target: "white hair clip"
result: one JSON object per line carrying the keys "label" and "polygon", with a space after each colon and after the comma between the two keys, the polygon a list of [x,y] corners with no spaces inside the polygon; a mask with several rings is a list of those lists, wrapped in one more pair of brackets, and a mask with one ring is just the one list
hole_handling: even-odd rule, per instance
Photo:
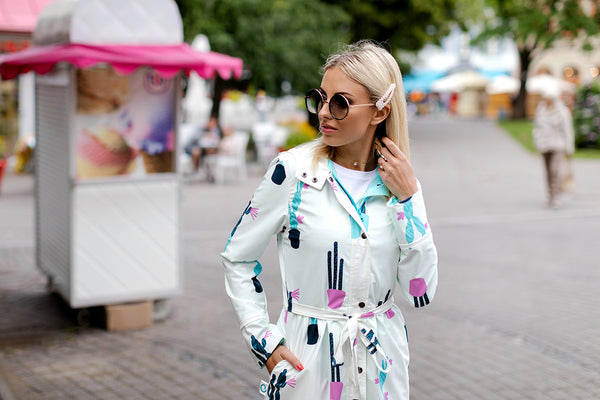
{"label": "white hair clip", "polygon": [[379,111],[380,110],[381,110],[391,101],[396,85],[395,83],[392,83],[384,94],[375,104]]}

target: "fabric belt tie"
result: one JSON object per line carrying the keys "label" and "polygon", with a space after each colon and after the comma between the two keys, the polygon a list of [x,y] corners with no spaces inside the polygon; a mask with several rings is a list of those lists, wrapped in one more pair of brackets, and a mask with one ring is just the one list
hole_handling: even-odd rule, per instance
{"label": "fabric belt tie", "polygon": [[[303,316],[328,321],[346,321],[341,331],[340,338],[334,353],[335,359],[341,363],[344,361],[343,352],[343,344],[348,343],[352,357],[351,362],[348,366],[351,372],[350,382],[351,390],[356,393],[359,388],[357,353],[354,348],[359,340],[368,351],[379,371],[383,373],[388,373],[391,365],[372,329],[367,323],[368,319],[386,312],[391,308],[394,303],[393,296],[390,296],[387,301],[369,311],[359,314],[351,315],[330,309],[323,309],[302,304],[294,303],[292,307],[292,313]],[[378,353],[380,356],[378,360]]]}

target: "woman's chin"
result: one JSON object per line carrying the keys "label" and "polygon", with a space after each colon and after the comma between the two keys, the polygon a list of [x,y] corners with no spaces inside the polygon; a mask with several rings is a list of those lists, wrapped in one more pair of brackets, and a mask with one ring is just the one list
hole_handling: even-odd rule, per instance
{"label": "woman's chin", "polygon": [[324,143],[329,146],[334,147],[340,146],[341,142],[340,144],[339,138],[332,134],[321,133],[323,143]]}

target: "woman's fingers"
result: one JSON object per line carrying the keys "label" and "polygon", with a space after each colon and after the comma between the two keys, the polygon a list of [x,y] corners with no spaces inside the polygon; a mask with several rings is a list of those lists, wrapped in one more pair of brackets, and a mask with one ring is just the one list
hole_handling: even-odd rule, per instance
{"label": "woman's fingers", "polygon": [[282,360],[282,358],[280,354],[281,351],[284,346],[279,346],[274,350],[268,358],[265,363],[266,368],[269,373],[270,374],[278,362]]}
{"label": "woman's fingers", "polygon": [[402,152],[395,143],[388,138],[383,137],[382,142],[386,147],[382,148],[381,153],[382,156],[378,159],[378,164],[380,168],[380,174],[384,182],[390,191],[400,200],[406,199],[414,194],[418,189],[412,167],[406,156]]}
{"label": "woman's fingers", "polygon": [[400,159],[406,159],[406,157],[402,151],[400,149],[392,140],[387,137],[383,137],[382,139],[382,143],[383,143],[385,147],[383,147],[381,151],[384,156],[389,159],[389,155]]}
{"label": "woman's fingers", "polygon": [[270,374],[274,368],[280,361],[285,360],[289,362],[293,367],[299,371],[302,371],[304,368],[297,357],[286,347],[282,345],[277,347],[270,356],[267,360],[265,364],[267,369]]}
{"label": "woman's fingers", "polygon": [[300,362],[300,360],[288,349],[286,347],[283,353],[283,359],[287,360],[293,367],[299,371],[302,371],[304,368]]}

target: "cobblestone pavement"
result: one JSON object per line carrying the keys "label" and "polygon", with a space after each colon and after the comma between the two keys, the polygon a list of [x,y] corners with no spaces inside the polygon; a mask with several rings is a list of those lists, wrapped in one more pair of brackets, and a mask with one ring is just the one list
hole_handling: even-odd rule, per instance
{"label": "cobblestone pavement", "polygon": [[[600,399],[600,274],[597,236],[600,231],[600,161],[575,161],[577,187],[558,211],[545,208],[542,166],[538,157],[525,152],[490,121],[411,120],[413,163],[424,188],[430,219],[440,256],[440,290],[429,308],[415,310],[400,302],[408,324],[411,353],[412,399],[570,399]],[[33,195],[33,178],[9,174],[3,182],[0,205],[0,396],[4,400],[125,399],[261,399],[256,386],[265,375],[250,361],[224,290],[219,254],[231,229],[259,181],[261,173],[256,166],[250,179],[242,184],[217,186],[201,182],[185,183],[183,210],[185,293],[170,301],[172,311],[169,319],[139,331],[110,332],[97,328],[75,327],[61,301],[46,291],[44,277],[35,269]],[[281,303],[274,243],[265,253],[263,279],[274,318]]]}

